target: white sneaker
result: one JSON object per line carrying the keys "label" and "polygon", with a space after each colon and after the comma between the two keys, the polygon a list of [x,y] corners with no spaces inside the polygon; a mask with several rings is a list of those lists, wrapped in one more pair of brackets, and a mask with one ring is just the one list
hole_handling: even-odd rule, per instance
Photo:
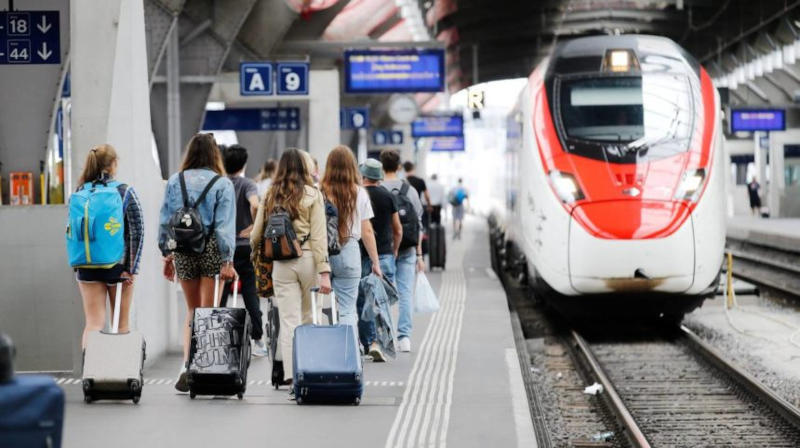
{"label": "white sneaker", "polygon": [[373,362],[385,362],[386,360],[379,346],[376,342],[372,342],[368,355],[372,357]]}
{"label": "white sneaker", "polygon": [[398,340],[398,351],[401,352],[410,352],[411,350],[411,345],[410,338],[406,337],[404,337]]}
{"label": "white sneaker", "polygon": [[257,357],[263,357],[268,356],[268,351],[263,341],[264,340],[254,340],[253,343],[252,356]]}

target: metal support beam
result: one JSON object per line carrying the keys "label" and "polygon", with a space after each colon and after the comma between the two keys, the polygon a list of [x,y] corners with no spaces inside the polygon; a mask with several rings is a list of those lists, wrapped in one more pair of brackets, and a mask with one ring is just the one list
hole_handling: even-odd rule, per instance
{"label": "metal support beam", "polygon": [[169,173],[176,172],[180,164],[180,159],[182,140],[181,134],[180,65],[180,45],[178,28],[177,24],[172,29],[168,38],[166,53],[166,83],[167,92],[166,96],[167,114],[167,152],[168,156],[167,164]]}
{"label": "metal support beam", "polygon": [[185,36],[180,40],[180,46],[183,47],[199,36],[207,30],[210,29],[213,22],[209,18],[200,23],[194,28]]}
{"label": "metal support beam", "polygon": [[478,48],[478,44],[472,44],[472,81],[473,85],[478,84],[479,82],[479,71]]}

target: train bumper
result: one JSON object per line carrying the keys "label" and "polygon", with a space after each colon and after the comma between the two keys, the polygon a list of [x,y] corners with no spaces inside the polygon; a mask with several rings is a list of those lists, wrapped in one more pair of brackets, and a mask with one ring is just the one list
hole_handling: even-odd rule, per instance
{"label": "train bumper", "polygon": [[691,217],[667,237],[646,239],[606,239],[593,236],[574,218],[570,218],[569,245],[569,275],[572,288],[579,294],[586,294],[623,292],[636,293],[647,292],[684,293],[692,286],[694,279],[695,257],[695,243]]}

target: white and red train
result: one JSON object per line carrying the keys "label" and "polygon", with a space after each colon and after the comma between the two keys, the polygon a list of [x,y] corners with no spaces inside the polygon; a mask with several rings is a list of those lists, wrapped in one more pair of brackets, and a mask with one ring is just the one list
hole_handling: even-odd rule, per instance
{"label": "white and red train", "polygon": [[590,305],[607,304],[622,312],[678,318],[716,291],[723,255],[725,238],[724,171],[719,97],[707,72],[679,46],[665,37],[624,35],[580,38],[559,44],[551,56],[542,62],[530,76],[509,119],[505,210],[498,213],[497,222],[506,243],[505,258],[530,279],[531,283],[557,307],[572,312],[597,309]]}

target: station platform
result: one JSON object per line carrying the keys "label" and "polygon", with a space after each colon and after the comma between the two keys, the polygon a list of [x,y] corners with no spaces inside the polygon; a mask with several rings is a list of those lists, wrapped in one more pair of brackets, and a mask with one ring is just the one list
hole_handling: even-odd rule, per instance
{"label": "station platform", "polygon": [[512,447],[535,447],[536,443],[513,336],[505,292],[490,268],[487,229],[484,220],[472,218],[467,221],[461,241],[448,237],[447,270],[428,273],[432,285],[439,293],[441,309],[434,314],[415,314],[411,353],[398,353],[397,359],[381,364],[364,361],[365,392],[360,406],[298,405],[289,399],[287,387],[275,390],[269,383],[270,360],[254,357],[249,372],[249,385],[244,399],[198,397],[195,401],[173,389],[181,358],[175,356],[158,359],[145,372],[145,385],[141,403],[106,401],[84,404],[79,379],[65,377],[57,379],[67,393],[64,447],[101,448],[109,447],[210,446],[220,444],[227,446],[288,446],[393,447],[397,446]]}
{"label": "station platform", "polygon": [[737,216],[727,220],[727,237],[736,239],[749,241],[756,244],[778,249],[787,249],[793,251],[800,251],[800,218],[765,218],[750,216]]}

